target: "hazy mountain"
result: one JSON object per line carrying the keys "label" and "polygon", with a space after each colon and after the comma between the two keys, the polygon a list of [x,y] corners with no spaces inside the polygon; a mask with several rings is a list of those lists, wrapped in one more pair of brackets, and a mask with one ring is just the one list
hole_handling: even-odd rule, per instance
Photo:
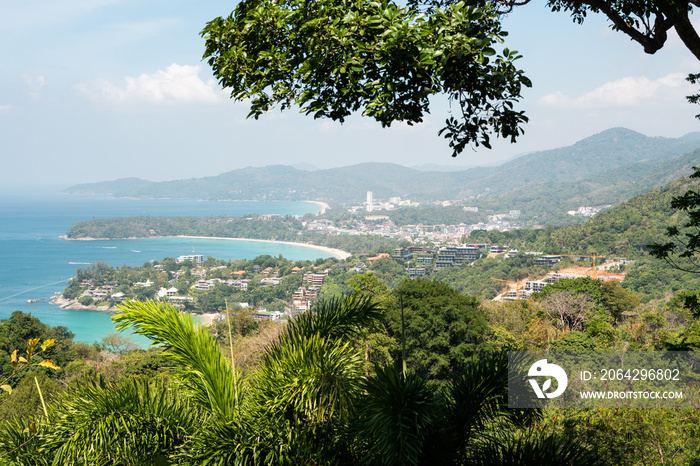
{"label": "hazy mountain", "polygon": [[[677,139],[645,136],[639,133],[623,128],[613,128],[584,139],[568,147],[533,153],[520,157],[495,168],[489,173],[479,179],[467,181],[463,184],[463,190],[477,194],[482,194],[488,191],[489,196],[495,196],[511,191],[516,188],[535,183],[569,183],[592,179],[616,169],[628,167],[639,169],[643,162],[646,171],[662,165],[665,161],[682,155],[700,147],[700,140],[686,137]],[[618,180],[612,179],[613,184]]]}
{"label": "hazy mountain", "polygon": [[397,196],[421,202],[442,199],[464,199],[475,205],[498,208],[530,209],[534,211],[562,212],[579,205],[618,203],[690,172],[690,167],[697,165],[700,154],[690,152],[700,148],[700,134],[692,133],[681,138],[648,137],[625,128],[614,128],[589,137],[568,147],[526,154],[495,167],[479,167],[456,171],[425,171],[388,163],[366,163],[338,168],[309,171],[310,167],[303,165],[304,169],[279,165],[238,169],[217,176],[193,179],[159,182],[131,179],[75,186],[64,191],[71,194],[109,194],[122,197],[273,200],[320,200],[337,204],[359,204],[364,201],[367,191],[373,191],[376,200]]}
{"label": "hazy mountain", "polygon": [[307,163],[297,163],[299,164],[295,164],[291,165],[293,168],[304,171],[316,171],[320,170],[320,168],[311,164]]}
{"label": "hazy mountain", "polygon": [[128,178],[124,178],[112,181],[80,184],[70,187],[64,191],[65,194],[84,195],[107,195],[120,196],[120,193],[130,190],[153,184],[154,182],[133,177]]}

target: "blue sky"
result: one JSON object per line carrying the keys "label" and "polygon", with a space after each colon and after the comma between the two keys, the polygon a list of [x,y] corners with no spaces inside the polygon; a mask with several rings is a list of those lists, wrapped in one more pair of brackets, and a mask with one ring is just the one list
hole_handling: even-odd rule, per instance
{"label": "blue sky", "polygon": [[438,97],[425,123],[411,128],[400,123],[386,130],[372,120],[356,117],[343,124],[314,119],[290,111],[275,111],[257,120],[246,120],[247,106],[231,101],[216,83],[207,64],[202,61],[203,41],[198,34],[209,19],[230,14],[236,2],[213,0],[37,0],[30,2],[0,0],[0,150],[2,154],[2,187],[46,185],[62,188],[78,183],[134,176],[158,181],[207,176],[247,166],[308,163],[323,168],[373,161],[399,163],[409,166],[428,164],[450,165],[459,168],[502,161],[522,153],[570,145],[583,138],[612,127],[623,126],[650,136],[678,137],[700,129],[700,122],[693,117],[700,109],[686,103],[684,96],[694,91],[683,79],[688,73],[700,71],[700,63],[672,36],[666,47],[652,56],[644,54],[640,46],[610,29],[603,18],[591,18],[582,26],[575,25],[566,14],[549,12],[540,4],[524,6],[506,19],[504,28],[510,32],[506,45],[523,53],[520,65],[533,82],[533,88],[526,91],[521,105],[531,120],[518,143],[497,142],[492,150],[467,150],[454,160],[446,143],[437,133],[446,115],[446,103]]}

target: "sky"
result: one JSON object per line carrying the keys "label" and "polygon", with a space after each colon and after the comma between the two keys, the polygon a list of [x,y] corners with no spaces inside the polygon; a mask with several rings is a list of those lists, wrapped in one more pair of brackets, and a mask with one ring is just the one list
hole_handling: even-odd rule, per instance
{"label": "sky", "polygon": [[505,18],[504,27],[510,33],[505,45],[522,53],[519,65],[533,82],[518,106],[531,118],[518,142],[497,141],[492,149],[468,149],[454,159],[446,141],[437,134],[448,113],[445,99],[437,95],[423,124],[412,126],[396,123],[386,130],[373,120],[356,116],[341,124],[327,120],[315,120],[292,110],[274,110],[257,120],[247,119],[248,105],[230,100],[228,93],[219,87],[203,57],[204,41],[199,34],[209,20],[230,14],[237,2],[216,0],[35,0],[28,2],[0,0],[0,189],[45,187],[62,189],[74,184],[134,177],[157,181],[205,177],[249,166],[309,164],[322,169],[368,162],[388,162],[411,166],[433,164],[462,169],[467,166],[492,165],[529,152],[567,146],[611,127],[625,127],[650,136],[677,137],[700,130],[700,121],[694,118],[700,108],[686,103],[685,96],[697,91],[683,79],[690,72],[700,72],[700,64],[674,35],[656,55],[646,55],[640,46],[612,29],[602,17],[590,16],[583,25],[576,25],[566,13],[551,13],[540,3],[524,6]]}

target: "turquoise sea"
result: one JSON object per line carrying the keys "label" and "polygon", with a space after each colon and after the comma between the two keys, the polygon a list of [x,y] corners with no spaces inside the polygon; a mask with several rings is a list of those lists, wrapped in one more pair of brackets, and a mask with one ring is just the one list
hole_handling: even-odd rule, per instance
{"label": "turquoise sea", "polygon": [[[65,324],[75,335],[75,341],[93,342],[115,331],[107,312],[63,310],[48,303],[48,299],[56,292],[61,292],[78,268],[102,260],[113,266],[127,265],[137,266],[153,260],[193,253],[224,259],[251,259],[262,254],[281,255],[292,260],[313,259],[329,256],[324,253],[307,247],[272,243],[204,239],[158,238],[94,241],[67,241],[59,239],[76,221],[97,218],[129,216],[163,216],[182,215],[193,216],[264,214],[289,214],[296,215],[319,212],[317,204],[301,202],[227,202],[184,200],[141,200],[75,196],[47,193],[0,193],[0,319],[5,319],[17,310],[29,313],[52,326]],[[29,299],[41,301],[28,304]]]}

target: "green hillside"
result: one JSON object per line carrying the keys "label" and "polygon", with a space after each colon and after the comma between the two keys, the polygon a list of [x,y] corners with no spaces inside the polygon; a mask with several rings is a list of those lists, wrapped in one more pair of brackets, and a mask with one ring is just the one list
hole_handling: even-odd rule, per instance
{"label": "green hillside", "polygon": [[686,220],[686,215],[671,208],[671,199],[691,189],[696,190],[700,189],[700,182],[683,177],[661,188],[639,195],[600,214],[584,223],[556,228],[552,227],[536,230],[518,230],[509,232],[489,231],[476,231],[470,236],[469,241],[505,245],[524,251],[539,251],[551,254],[580,254],[589,255],[593,252],[600,256],[619,257],[634,260],[634,264],[625,266],[626,276],[623,285],[639,293],[645,300],[665,298],[681,290],[700,290],[700,276],[679,271],[672,268],[663,261],[651,257],[648,253],[648,244],[665,241],[665,231],[668,226],[681,226]]}
{"label": "green hillside", "polygon": [[140,198],[185,198],[189,199],[281,201],[321,200],[336,206],[360,205],[365,201],[367,191],[372,191],[377,201],[397,197],[423,203],[439,200],[455,200],[490,213],[506,213],[511,210],[521,210],[519,222],[522,226],[547,225],[560,226],[584,221],[566,213],[582,206],[616,205],[646,191],[660,187],[681,176],[688,176],[700,157],[700,138],[690,135],[679,139],[650,137],[622,128],[614,128],[584,139],[569,147],[528,154],[509,161],[499,166],[475,168],[453,172],[419,170],[389,163],[365,163],[338,168],[310,171],[287,166],[248,167],[210,177],[162,182],[151,182],[134,178],[107,182],[78,185],[66,190],[67,194],[90,194]]}
{"label": "green hillside", "polygon": [[[169,198],[284,200],[309,200],[318,199],[338,204],[362,202],[368,189],[373,191],[377,199],[398,196],[424,201],[439,199],[468,199],[472,196],[493,197],[507,194],[522,186],[536,186],[542,183],[598,183],[605,186],[643,177],[670,160],[700,147],[700,140],[693,138],[651,138],[629,130],[616,128],[591,136],[569,147],[528,154],[496,167],[473,168],[456,172],[424,171],[387,163],[367,163],[325,170],[307,171],[285,166],[250,167],[231,171],[217,176],[154,183],[134,179],[75,186],[65,190],[68,194],[110,193],[116,196]],[[622,179],[617,175],[621,172],[625,173]]]}
{"label": "green hillside", "polygon": [[518,187],[504,194],[477,201],[478,207],[500,211],[514,209],[521,210],[528,219],[530,225],[538,224],[559,226],[572,223],[573,218],[565,213],[570,210],[574,210],[580,206],[615,205],[625,201],[637,195],[665,185],[680,177],[689,175],[700,158],[700,151],[697,150],[675,158],[662,161],[643,161],[611,169],[583,180],[572,182],[544,182],[532,183]]}
{"label": "green hillside", "polygon": [[691,189],[698,189],[700,182],[683,177],[663,187],[637,196],[606,211],[583,223],[556,228],[549,227],[541,229],[501,232],[493,230],[473,232],[470,239],[500,244],[504,242],[520,249],[537,250],[547,253],[557,253],[584,254],[593,251],[603,254],[617,255],[632,258],[639,258],[646,254],[646,244],[662,240],[666,226],[682,224],[682,214],[671,208],[671,199]]}

